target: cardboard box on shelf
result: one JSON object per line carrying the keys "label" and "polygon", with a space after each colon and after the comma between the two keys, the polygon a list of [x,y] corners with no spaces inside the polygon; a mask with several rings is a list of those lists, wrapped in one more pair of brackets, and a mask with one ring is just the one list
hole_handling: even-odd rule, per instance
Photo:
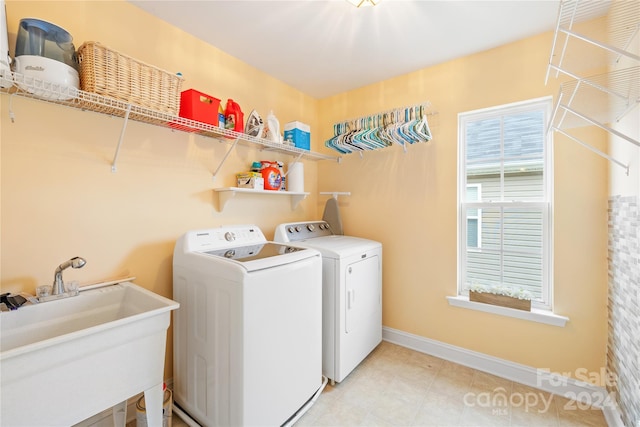
{"label": "cardboard box on shelf", "polygon": [[260,173],[254,172],[237,173],[236,175],[238,188],[246,188],[258,190],[264,190],[264,179]]}
{"label": "cardboard box on shelf", "polygon": [[284,125],[284,140],[293,142],[295,147],[307,150],[310,150],[310,126],[298,121],[290,122]]}

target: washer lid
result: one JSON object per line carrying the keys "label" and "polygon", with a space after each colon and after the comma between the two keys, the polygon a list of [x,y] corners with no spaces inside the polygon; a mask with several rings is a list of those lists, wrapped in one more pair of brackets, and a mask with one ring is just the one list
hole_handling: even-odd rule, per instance
{"label": "washer lid", "polygon": [[289,246],[290,245],[267,242],[265,243],[234,247],[201,252],[201,254],[221,258],[237,264],[249,271],[254,271],[284,265],[314,256],[317,256],[317,252],[306,248]]}
{"label": "washer lid", "polygon": [[307,248],[312,248],[317,250],[321,253],[323,257],[336,258],[342,258],[364,252],[381,248],[381,243],[376,241],[356,237],[339,235],[329,236],[314,238],[293,242],[290,244]]}

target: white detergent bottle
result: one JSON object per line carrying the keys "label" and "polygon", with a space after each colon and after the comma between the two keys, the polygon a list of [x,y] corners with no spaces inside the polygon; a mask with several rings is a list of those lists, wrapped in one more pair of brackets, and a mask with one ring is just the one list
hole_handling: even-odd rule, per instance
{"label": "white detergent bottle", "polygon": [[282,142],[280,136],[280,127],[279,122],[275,115],[274,115],[272,109],[268,115],[266,120],[267,124],[267,132],[266,139],[274,142],[278,142],[278,143]]}

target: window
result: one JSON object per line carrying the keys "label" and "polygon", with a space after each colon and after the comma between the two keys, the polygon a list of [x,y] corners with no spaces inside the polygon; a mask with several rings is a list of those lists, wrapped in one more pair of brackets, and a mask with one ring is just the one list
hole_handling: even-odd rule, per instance
{"label": "window", "polygon": [[[480,248],[482,239],[481,235],[482,225],[482,217],[480,208],[476,208],[467,210],[467,246],[469,249]],[[468,184],[466,188],[466,193],[467,201],[472,201],[476,202],[480,200],[481,184]]]}
{"label": "window", "polygon": [[459,114],[459,185],[458,189],[459,217],[458,221],[459,247],[458,261],[459,271],[459,294],[466,295],[469,284],[500,285],[524,289],[532,292],[534,307],[550,308],[551,282],[551,154],[545,130],[551,107],[551,98],[545,98]]}

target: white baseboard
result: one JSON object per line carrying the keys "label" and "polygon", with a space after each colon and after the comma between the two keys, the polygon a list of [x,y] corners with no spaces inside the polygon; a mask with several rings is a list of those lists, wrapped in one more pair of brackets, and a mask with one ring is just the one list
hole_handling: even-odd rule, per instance
{"label": "white baseboard", "polygon": [[575,400],[581,403],[587,403],[602,409],[609,427],[624,427],[615,403],[610,401],[606,389],[568,377],[484,354],[387,327],[383,327],[383,340],[475,369],[548,392]]}

